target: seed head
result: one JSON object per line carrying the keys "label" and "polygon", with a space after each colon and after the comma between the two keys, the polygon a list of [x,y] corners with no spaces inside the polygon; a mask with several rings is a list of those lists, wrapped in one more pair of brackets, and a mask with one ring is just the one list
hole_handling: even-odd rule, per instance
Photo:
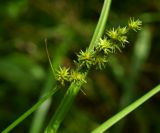
{"label": "seed head", "polygon": [[118,34],[121,35],[125,35],[128,31],[127,27],[120,27],[120,25],[117,29]]}
{"label": "seed head", "polygon": [[138,20],[140,19],[134,20],[134,18],[130,18],[129,23],[128,21],[128,25],[129,29],[131,29],[135,31],[140,30],[141,29],[142,21]]}
{"label": "seed head", "polygon": [[111,39],[116,40],[117,40],[119,35],[118,31],[113,28],[112,30],[107,31],[107,34]]}
{"label": "seed head", "polygon": [[87,50],[84,52],[81,50],[78,56],[78,62],[80,65],[81,66],[85,65],[87,68],[90,68],[93,63],[93,59],[94,53],[95,52]]}
{"label": "seed head", "polygon": [[69,68],[64,68],[66,67],[61,68],[60,66],[59,70],[57,70],[56,76],[56,80],[59,81],[62,86],[66,85],[65,84],[65,81],[68,81],[69,77]]}
{"label": "seed head", "polygon": [[83,73],[78,72],[77,70],[73,70],[71,73],[70,77],[70,81],[76,82],[77,81],[83,82],[86,83],[85,76],[85,74]]}
{"label": "seed head", "polygon": [[94,60],[95,65],[94,63],[95,67],[96,65],[96,69],[100,69],[101,70],[103,68],[105,68],[105,66],[108,61],[106,56],[101,57],[103,56],[96,56]]}
{"label": "seed head", "polygon": [[126,43],[129,43],[127,39],[127,36],[119,36],[118,41],[122,44],[120,45],[124,48]]}
{"label": "seed head", "polygon": [[101,51],[102,51],[106,54],[110,53],[111,51],[112,53],[112,45],[110,41],[105,38],[104,39],[100,38],[98,43],[96,47],[96,50]]}

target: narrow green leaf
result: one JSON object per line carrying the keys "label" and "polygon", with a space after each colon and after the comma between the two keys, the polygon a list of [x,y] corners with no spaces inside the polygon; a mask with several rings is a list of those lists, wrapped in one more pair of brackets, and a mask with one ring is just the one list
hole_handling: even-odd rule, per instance
{"label": "narrow green leaf", "polygon": [[27,111],[22,115],[15,121],[4,130],[0,133],[8,133],[9,132],[20,123],[32,113],[47,99],[53,95],[58,89],[59,88],[55,88],[50,91],[43,97],[34,105]]}
{"label": "narrow green leaf", "polygon": [[160,85],[157,86],[143,96],[131,104],[115,115],[105,122],[101,124],[101,125],[91,132],[92,133],[102,133],[118,122],[120,120],[130,113],[138,107],[149,99],[160,91]]}

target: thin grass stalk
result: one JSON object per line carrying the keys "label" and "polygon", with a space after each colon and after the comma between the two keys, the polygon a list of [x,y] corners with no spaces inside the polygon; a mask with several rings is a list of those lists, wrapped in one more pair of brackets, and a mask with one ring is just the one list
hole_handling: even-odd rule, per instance
{"label": "thin grass stalk", "polygon": [[0,133],[8,133],[9,132],[20,123],[32,113],[38,108],[39,108],[40,105],[55,93],[58,89],[57,87],[55,88],[50,91],[43,97],[33,106],[27,111],[22,115],[15,121],[5,129]]}
{"label": "thin grass stalk", "polygon": [[[72,82],[65,95],[60,104],[55,113],[51,119],[51,120],[45,131],[45,133],[56,133],[60,125],[70,108],[70,107],[72,104],[81,87],[83,83],[81,82]],[[105,0],[103,5],[100,17],[95,31],[92,38],[91,42],[89,46],[89,49],[90,51],[93,50],[94,46],[95,46],[96,42],[102,35],[104,31],[106,23],[108,16],[111,3],[111,0]]]}
{"label": "thin grass stalk", "polygon": [[102,133],[107,130],[112,126],[118,122],[120,120],[126,116],[141,105],[153,96],[159,92],[160,92],[160,85],[157,85],[157,86],[143,96],[131,104],[115,115],[103,123],[101,125],[91,132],[92,133]]}

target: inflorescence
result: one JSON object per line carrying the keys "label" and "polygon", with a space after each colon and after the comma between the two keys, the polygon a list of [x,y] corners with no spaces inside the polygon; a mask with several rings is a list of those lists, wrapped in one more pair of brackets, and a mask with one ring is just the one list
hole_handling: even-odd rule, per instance
{"label": "inflorescence", "polygon": [[[75,70],[70,70],[70,69],[65,67],[59,68],[56,73],[56,79],[63,87],[65,84],[65,82],[74,82],[78,81],[81,82],[86,83],[86,81],[85,79],[87,71],[92,67],[96,68],[101,70],[101,69],[105,68],[107,61],[108,63],[108,58],[110,54],[117,52],[115,51],[120,51],[121,53],[121,49],[126,47],[126,46],[129,42],[127,39],[127,34],[130,30],[137,31],[141,29],[142,22],[139,20],[134,20],[134,18],[131,18],[129,21],[127,26],[123,27],[114,28],[106,31],[106,32],[103,38],[100,38],[97,42],[93,50],[85,49],[87,50],[83,51],[81,50],[77,56],[78,57],[77,61],[74,61],[76,64],[78,68]],[[85,69],[85,73],[84,71]]]}

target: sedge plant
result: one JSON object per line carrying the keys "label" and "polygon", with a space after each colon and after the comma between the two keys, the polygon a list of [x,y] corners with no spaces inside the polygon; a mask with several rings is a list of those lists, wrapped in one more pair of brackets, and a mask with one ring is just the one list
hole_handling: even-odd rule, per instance
{"label": "sedge plant", "polygon": [[[86,50],[82,50],[78,53],[76,62],[75,60],[74,62],[76,67],[74,68],[59,67],[59,69],[55,70],[54,70],[52,66],[51,66],[56,79],[58,88],[64,86],[69,83],[70,85],[63,98],[59,106],[50,121],[47,127],[44,132],[47,133],[55,133],[57,132],[60,125],[70,108],[76,96],[80,90],[81,86],[85,83],[87,83],[86,77],[90,69],[94,68],[97,69],[104,69],[109,60],[109,56],[118,52],[122,52],[123,49],[127,46],[129,42],[128,39],[127,34],[132,31],[136,31],[136,32],[141,29],[142,22],[138,19],[130,18],[127,25],[125,26],[118,26],[120,27],[110,29],[105,31],[105,27],[108,16],[111,3],[111,0],[105,0],[103,6],[99,21],[95,30],[93,37],[89,46]],[[146,101],[151,97],[160,91],[160,85],[158,85],[158,86],[154,88],[149,92],[139,99],[132,104],[131,104],[111,118],[92,131],[94,133],[101,133],[108,129],[110,127],[128,114],[139,106]],[[34,106],[8,127],[4,130],[3,129],[2,133],[6,133],[10,131],[34,111],[48,98],[52,96],[55,92],[56,91],[52,91],[52,93],[49,93]],[[51,65],[51,62],[49,58],[50,63]]]}
{"label": "sedge plant", "polygon": [[53,117],[50,123],[45,132],[46,133],[55,133],[60,125],[60,124],[63,119],[66,112],[66,111],[71,103],[71,102],[77,93],[78,93],[79,87],[85,83],[87,83],[86,78],[87,74],[91,68],[101,69],[105,68],[106,64],[108,63],[109,59],[108,59],[111,54],[115,54],[117,52],[122,52],[122,49],[126,47],[127,46],[129,42],[127,39],[127,33],[131,31],[131,30],[136,31],[140,30],[141,28],[142,23],[139,19],[135,20],[136,19],[131,18],[126,26],[122,27],[114,28],[106,31],[103,37],[101,37],[96,41],[95,46],[91,50],[88,48],[84,51],[81,50],[77,56],[78,57],[77,61],[74,61],[76,68],[74,69],[64,67],[60,67],[56,72],[55,74],[57,82],[62,86],[65,86],[66,83],[69,82],[71,83],[71,87],[73,87],[72,85],[76,84],[74,88],[73,89],[77,88],[71,93],[70,91],[70,97],[69,94],[69,89],[67,92],[63,100],[58,109],[58,110]]}

